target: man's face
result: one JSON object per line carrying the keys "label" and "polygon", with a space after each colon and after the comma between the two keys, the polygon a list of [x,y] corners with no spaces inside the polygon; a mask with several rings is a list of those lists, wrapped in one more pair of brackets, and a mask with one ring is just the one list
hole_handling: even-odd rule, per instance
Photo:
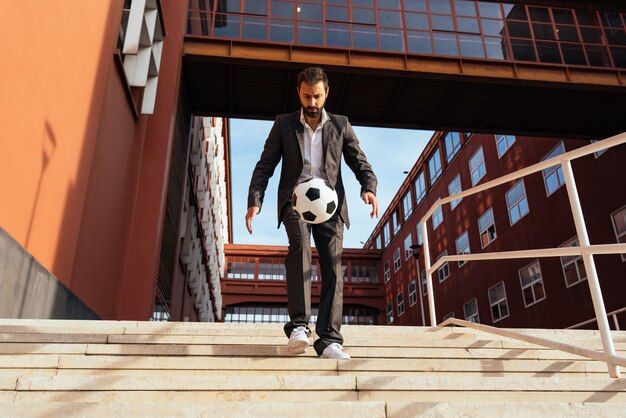
{"label": "man's face", "polygon": [[328,94],[328,89],[324,87],[323,80],[314,85],[310,85],[303,81],[298,90],[299,97],[305,114],[311,118],[316,118],[320,117]]}

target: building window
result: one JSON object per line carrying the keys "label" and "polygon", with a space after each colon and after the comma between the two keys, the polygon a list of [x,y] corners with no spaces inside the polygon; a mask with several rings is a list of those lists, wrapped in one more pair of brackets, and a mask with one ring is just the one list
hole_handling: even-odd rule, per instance
{"label": "building window", "polygon": [[[598,158],[605,153],[608,149],[604,149],[593,153],[596,159]],[[600,140],[591,140],[591,143],[595,143],[600,142]]]}
{"label": "building window", "polygon": [[545,299],[546,297],[539,261],[536,261],[519,271],[520,282],[524,299],[525,307],[528,307]]}
{"label": "building window", "polygon": [[311,268],[311,281],[314,282],[318,282],[319,280],[319,269],[317,263],[312,263]]}
{"label": "building window", "polygon": [[516,141],[516,137],[512,135],[506,135],[497,134],[495,137],[498,155],[500,159]]}
{"label": "building window", "polygon": [[410,190],[404,195],[404,196],[402,200],[403,204],[403,219],[406,221],[412,213],[413,207],[412,203],[413,203]]}
{"label": "building window", "polygon": [[394,251],[393,255],[394,265],[394,272],[396,272],[400,269],[401,263],[400,252],[400,248],[398,248]]}
{"label": "building window", "polygon": [[524,181],[522,179],[506,193],[506,198],[509,216],[511,225],[513,225],[519,221],[524,216],[529,213],[529,208],[525,190]]}
{"label": "building window", "polygon": [[[626,243],[626,206],[620,209],[612,214],[612,220],[616,236],[617,242],[620,243]],[[626,261],[626,254],[621,254],[622,261]]]}
{"label": "building window", "polygon": [[484,159],[483,151],[481,146],[474,154],[470,159],[469,164],[472,182],[472,186],[474,186],[485,176],[486,172],[486,167]]}
{"label": "building window", "polygon": [[490,303],[493,322],[495,323],[504,318],[508,317],[509,315],[505,289],[504,283],[500,281],[500,283],[493,287],[488,290],[488,292]]}
{"label": "building window", "polygon": [[[266,258],[260,258],[258,270],[259,268],[258,276],[259,280],[285,280],[286,276],[286,272],[285,267],[283,260],[278,259]],[[312,281],[313,279],[313,273],[312,275]],[[317,277],[317,271],[316,274]]]}
{"label": "building window", "polygon": [[398,232],[400,230],[401,226],[399,219],[400,219],[399,213],[399,209],[397,209],[393,212],[392,217],[393,235],[395,236]]}
{"label": "building window", "polygon": [[378,276],[377,263],[373,262],[369,263],[364,261],[351,261],[351,281],[354,283],[378,283]]}
{"label": "building window", "polygon": [[416,284],[416,280],[415,279],[408,283],[408,288],[409,296],[408,294],[409,300],[409,306],[412,306],[416,304],[417,300]]}
{"label": "building window", "polygon": [[227,270],[226,279],[238,279],[251,280],[255,279],[255,258],[237,257],[229,257],[227,264]]}
{"label": "building window", "polygon": [[376,237],[375,248],[378,249],[382,249],[382,238],[380,234],[379,233]]}
{"label": "building window", "polygon": [[389,261],[386,261],[384,265],[384,282],[387,283],[390,279],[390,265]]}
{"label": "building window", "polygon": [[423,296],[427,296],[428,291],[427,287],[427,283],[426,272],[424,269],[421,273],[421,278],[422,292]]}
{"label": "building window", "polygon": [[[542,170],[547,194],[549,196],[562,186],[565,184],[564,178],[561,165],[558,164]],[[542,159],[542,161],[555,157],[564,153],[565,152],[563,142],[560,142],[551,152]]]}
{"label": "building window", "polygon": [[477,302],[476,298],[475,298],[463,305],[463,307],[465,320],[471,322],[478,323],[480,322],[479,317]]}
{"label": "building window", "polygon": [[[458,173],[457,176],[449,183],[448,188],[449,192],[449,196],[455,195],[456,194],[461,193],[462,190],[461,185],[460,176]],[[462,197],[454,200],[450,202],[451,210],[454,210],[457,205],[462,201]]]}
{"label": "building window", "polygon": [[[466,230],[464,233],[459,236],[456,240],[456,247],[457,255],[470,254],[470,249],[469,242],[468,233]],[[458,263],[459,267],[463,266],[468,261],[458,261]]]}
{"label": "building window", "polygon": [[404,302],[403,293],[404,292],[400,291],[397,296],[397,308],[398,316],[401,316],[404,312]]}
{"label": "building window", "polygon": [[437,148],[428,161],[429,173],[430,184],[433,185],[442,173],[442,166],[440,152],[439,148]]}
{"label": "building window", "polygon": [[487,211],[480,217],[478,222],[479,226],[479,230],[481,245],[483,249],[486,247],[497,238],[497,236],[493,213],[493,209],[491,208]]}
{"label": "building window", "polygon": [[412,236],[410,232],[405,238],[404,242],[404,246],[405,260],[410,258],[413,254],[413,250],[410,248],[412,244]]}
{"label": "building window", "polygon": [[387,306],[387,320],[388,324],[392,323],[394,319],[393,314],[393,305],[392,303],[388,303]]}
{"label": "building window", "polygon": [[416,227],[417,233],[417,243],[418,245],[422,245],[423,243],[422,224],[423,223],[418,223]]}
{"label": "building window", "polygon": [[444,141],[445,145],[446,156],[446,160],[449,164],[456,154],[457,154],[461,147],[460,133],[456,132],[449,132],[446,136]]}
{"label": "building window", "polygon": [[390,241],[390,235],[391,237],[390,230],[391,226],[389,222],[386,222],[383,227],[384,245],[386,248],[389,243]]}
{"label": "building window", "polygon": [[442,207],[440,204],[434,211],[432,216],[433,230],[435,230],[443,221],[443,216]]}
{"label": "building window", "polygon": [[[573,286],[587,279],[586,273],[581,255],[575,255],[573,256],[568,256],[560,257],[565,279],[568,288]],[[560,246],[563,247],[578,247],[579,245],[578,239],[575,238]]]}
{"label": "building window", "polygon": [[[449,265],[447,261],[441,265],[437,271],[438,271],[439,282],[441,283],[442,282],[450,276]],[[437,257],[437,261],[443,257],[448,255],[447,250],[446,250]]]}
{"label": "building window", "polygon": [[416,202],[416,206],[422,201],[426,194],[425,177],[424,171],[420,172],[416,179],[415,183]]}

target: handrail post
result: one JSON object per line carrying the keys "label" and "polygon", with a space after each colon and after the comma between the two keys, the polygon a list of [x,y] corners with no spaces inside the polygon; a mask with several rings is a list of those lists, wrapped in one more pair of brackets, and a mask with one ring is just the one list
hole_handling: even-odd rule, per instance
{"label": "handrail post", "polygon": [[432,274],[430,271],[431,265],[428,241],[427,224],[427,219],[424,219],[421,225],[422,230],[423,246],[422,244],[423,251],[426,275],[427,293],[428,297],[429,311],[431,326],[437,326],[436,316],[435,305],[432,281]]}
{"label": "handrail post", "polygon": [[[593,254],[584,251],[582,256],[595,313],[605,353],[610,355],[615,356],[615,350],[611,334],[610,328],[596,269]],[[590,243],[577,189],[570,160],[566,160],[561,162],[569,200],[574,220],[580,247],[584,248],[589,246]],[[620,372],[619,367],[615,364],[607,361],[607,365],[611,377],[620,378]]]}

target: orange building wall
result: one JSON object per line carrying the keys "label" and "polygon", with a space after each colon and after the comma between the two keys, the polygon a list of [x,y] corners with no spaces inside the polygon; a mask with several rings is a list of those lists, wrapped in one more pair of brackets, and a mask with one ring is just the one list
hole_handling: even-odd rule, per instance
{"label": "orange building wall", "polygon": [[148,319],[152,310],[173,129],[176,113],[181,66],[182,35],[187,9],[186,0],[161,2],[167,34],[161,64],[155,112],[135,120],[125,94],[123,80],[115,66],[114,56],[124,0],[101,1],[53,0],[44,3],[30,0],[3,0],[0,4],[0,35],[3,42],[0,48],[0,207],[0,224],[46,268],[101,317],[105,319]]}
{"label": "orange building wall", "polygon": [[112,53],[115,45],[123,1],[95,2],[53,0],[43,4],[38,1],[3,1],[0,7],[0,36],[3,41],[0,54],[2,72],[0,79],[0,222],[7,231],[66,285],[70,286],[88,190],[90,174],[108,79],[114,67]]}

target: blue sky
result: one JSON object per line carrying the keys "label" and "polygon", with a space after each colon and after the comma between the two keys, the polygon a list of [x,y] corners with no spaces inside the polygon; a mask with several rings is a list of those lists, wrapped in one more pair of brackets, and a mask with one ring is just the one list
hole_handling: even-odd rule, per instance
{"label": "blue sky", "polygon": [[[245,227],[245,215],[247,208],[247,195],[250,178],[255,165],[259,158],[273,121],[230,119],[230,158],[231,162],[233,242],[237,244],[270,245],[288,245],[283,226],[278,231],[276,215],[276,199],[277,187],[280,176],[280,163],[269,183],[262,210],[252,223],[253,235],[249,234]],[[432,131],[409,130],[385,128],[372,128],[355,126],[354,128],[361,145],[378,178],[379,216],[384,213],[406,176],[403,172],[411,169],[433,133]],[[370,219],[371,206],[364,204],[360,198],[360,186],[350,169],[344,163],[342,169],[352,227],[344,231],[344,248],[361,248],[380,219]]]}

